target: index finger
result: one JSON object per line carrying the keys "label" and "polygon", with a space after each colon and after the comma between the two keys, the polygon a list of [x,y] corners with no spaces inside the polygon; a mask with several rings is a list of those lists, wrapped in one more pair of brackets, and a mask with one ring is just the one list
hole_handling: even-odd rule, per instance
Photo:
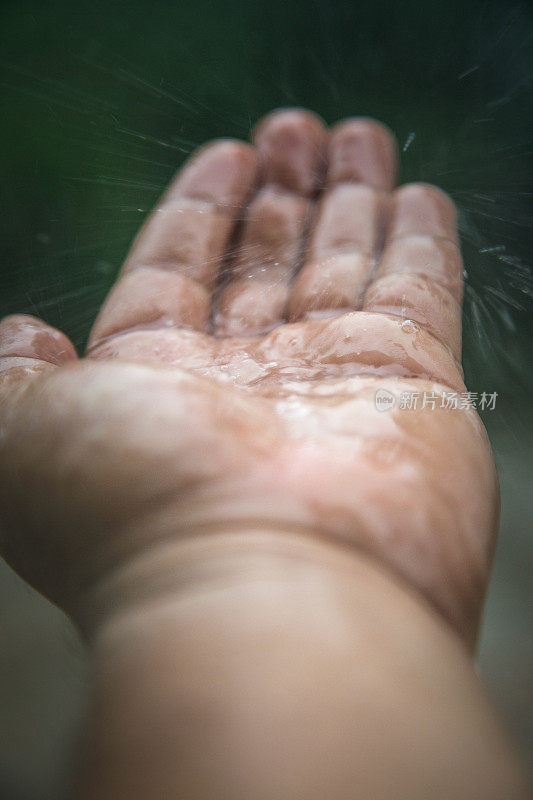
{"label": "index finger", "polygon": [[163,327],[186,327],[206,332],[209,323],[212,295],[223,258],[256,176],[256,153],[252,146],[236,140],[221,140],[210,143],[197,151],[168,188],[136,238],[117,281],[105,302],[89,337],[90,348],[111,337],[132,329]]}

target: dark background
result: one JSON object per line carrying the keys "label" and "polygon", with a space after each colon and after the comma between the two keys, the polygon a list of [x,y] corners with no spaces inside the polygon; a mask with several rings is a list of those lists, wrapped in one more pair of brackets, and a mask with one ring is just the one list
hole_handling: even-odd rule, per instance
{"label": "dark background", "polygon": [[[228,2],[199,0],[180,2],[1,2],[0,7],[0,248],[0,313],[32,313],[65,330],[80,348],[135,232],[171,175],[196,145],[217,135],[246,138],[257,119],[275,106],[306,105],[331,122],[348,115],[376,116],[396,131],[402,153],[401,181],[422,180],[440,184],[458,203],[467,278],[464,318],[466,379],[471,391],[499,392],[495,411],[482,414],[494,444],[502,485],[502,528],[482,640],[480,667],[513,734],[524,750],[533,745],[532,725],[533,620],[530,608],[533,546],[528,478],[531,469],[532,339],[531,215],[533,140],[533,14],[526,4],[472,0],[421,3],[409,0]],[[65,618],[3,567],[0,573],[0,799],[46,800],[59,792],[83,710],[86,683],[84,651]]]}

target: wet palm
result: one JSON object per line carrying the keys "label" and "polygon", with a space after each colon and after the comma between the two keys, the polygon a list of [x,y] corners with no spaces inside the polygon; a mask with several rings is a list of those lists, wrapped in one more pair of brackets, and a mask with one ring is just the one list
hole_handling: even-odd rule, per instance
{"label": "wet palm", "polygon": [[[30,317],[13,316],[1,324],[3,463],[1,479],[3,551],[19,571],[76,614],[79,593],[148,551],[222,531],[272,530],[308,531],[362,551],[426,597],[470,643],[475,639],[497,518],[497,489],[493,464],[483,427],[472,408],[447,408],[447,393],[464,391],[460,367],[460,310],[462,270],[452,202],[435,187],[412,185],[391,193],[395,177],[395,144],[385,128],[365,119],[345,122],[328,132],[311,113],[296,111],[271,114],[257,126],[253,146],[223,141],[203,148],[177,177],[137,239],[118,279],[93,328],[86,358],[79,362],[67,338]],[[394,405],[389,408],[376,401],[377,392]]]}

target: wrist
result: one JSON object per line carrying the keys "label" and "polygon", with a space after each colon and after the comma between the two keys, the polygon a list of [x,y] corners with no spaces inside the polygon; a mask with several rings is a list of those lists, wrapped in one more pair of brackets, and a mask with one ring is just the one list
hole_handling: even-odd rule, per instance
{"label": "wrist", "polygon": [[118,619],[141,612],[147,607],[171,599],[185,598],[194,593],[239,585],[252,585],[272,579],[290,581],[295,571],[306,569],[327,575],[334,580],[354,569],[354,565],[366,564],[366,560],[340,541],[303,526],[294,525],[254,524],[244,520],[230,526],[206,525],[191,535],[172,538],[163,537],[107,571],[84,595],[75,618],[89,642]]}
{"label": "wrist", "polygon": [[177,796],[201,800],[216,796],[312,800],[325,797],[352,798],[354,784],[364,797],[426,799],[428,785],[443,787],[439,797],[522,798],[520,772],[460,641],[433,610],[368,560],[313,537],[294,532],[248,531],[240,533],[216,533],[174,549],[171,545],[131,563],[124,573],[110,579],[100,621],[93,630],[92,653],[95,681],[95,700],[82,784],[97,787],[80,793],[81,800]]}

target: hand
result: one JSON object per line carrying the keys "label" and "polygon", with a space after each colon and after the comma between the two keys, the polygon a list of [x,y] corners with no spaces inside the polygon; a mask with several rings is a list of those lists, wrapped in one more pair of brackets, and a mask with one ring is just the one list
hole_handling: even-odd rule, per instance
{"label": "hand", "polygon": [[[462,270],[453,202],[440,189],[419,183],[394,190],[397,147],[386,127],[367,119],[350,119],[328,129],[310,112],[289,109],[266,116],[255,129],[252,145],[223,139],[201,147],[179,173],[141,231],[93,327],[86,356],[80,360],[66,336],[35,318],[13,314],[0,324],[0,522],[2,550],[15,569],[84,624],[86,599],[101,581],[168,543],[188,543],[221,531],[270,530],[302,531],[362,552],[439,611],[470,647],[475,640],[497,522],[497,480],[485,431],[473,409],[442,409],[442,392],[465,391],[459,362]],[[376,391],[392,392],[397,404],[387,411],[376,407]],[[399,407],[402,392],[418,396],[418,409]],[[423,394],[437,399],[422,408]]]}

